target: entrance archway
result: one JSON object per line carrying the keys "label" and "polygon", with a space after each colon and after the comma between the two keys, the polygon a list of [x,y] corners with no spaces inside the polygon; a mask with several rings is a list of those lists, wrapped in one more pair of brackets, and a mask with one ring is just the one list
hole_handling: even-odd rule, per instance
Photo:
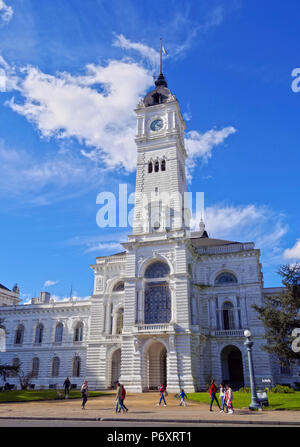
{"label": "entrance archway", "polygon": [[146,367],[147,373],[148,390],[156,390],[162,384],[167,385],[167,352],[165,346],[160,342],[154,342],[150,347],[147,353],[146,359],[147,363]]}
{"label": "entrance archway", "polygon": [[115,382],[119,380],[121,369],[121,349],[117,349],[113,354],[112,356],[111,365],[111,387],[113,387],[115,386]]}
{"label": "entrance archway", "polygon": [[242,354],[240,350],[235,346],[229,345],[222,350],[221,357],[223,380],[226,384],[227,381],[233,389],[238,389],[244,386],[244,376],[243,367]]}

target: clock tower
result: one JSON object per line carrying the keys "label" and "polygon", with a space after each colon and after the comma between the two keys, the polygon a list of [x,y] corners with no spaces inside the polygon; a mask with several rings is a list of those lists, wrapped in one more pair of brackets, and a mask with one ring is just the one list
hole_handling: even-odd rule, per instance
{"label": "clock tower", "polygon": [[[188,263],[188,252],[186,241],[190,235],[188,217],[185,208],[186,185],[185,164],[187,155],[184,145],[184,131],[186,126],[181,114],[177,99],[169,90],[165,77],[161,72],[155,83],[155,88],[142,99],[135,110],[137,117],[137,131],[135,140],[137,147],[137,164],[135,206],[133,224],[133,232],[122,245],[126,250],[124,301],[124,322],[122,334],[122,361],[120,381],[131,391],[140,391],[154,387],[161,383],[167,383],[170,391],[176,392],[183,383],[186,390],[194,391],[191,361],[189,282]],[[158,365],[157,369],[152,365]]]}
{"label": "clock tower", "polygon": [[155,83],[155,88],[147,94],[145,98],[140,101],[136,110],[137,120],[137,132],[135,141],[137,146],[137,163],[135,209],[133,228],[133,234],[160,232],[176,230],[186,228],[188,223],[184,211],[186,186],[185,161],[187,156],[184,144],[184,131],[186,126],[181,114],[179,105],[175,96],[170,91],[164,76],[161,72]]}

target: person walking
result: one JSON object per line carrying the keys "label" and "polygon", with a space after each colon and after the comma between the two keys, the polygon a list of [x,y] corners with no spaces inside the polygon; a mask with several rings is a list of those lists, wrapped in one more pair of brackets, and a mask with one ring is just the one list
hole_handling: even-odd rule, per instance
{"label": "person walking", "polygon": [[88,382],[86,381],[84,381],[81,387],[81,390],[80,390],[82,397],[82,409],[85,409],[85,405],[87,401],[88,393]]}
{"label": "person walking", "polygon": [[122,388],[123,388],[119,381],[118,383],[117,381],[116,403],[115,412],[121,412],[122,409],[123,413],[125,412],[125,409],[122,403]]}
{"label": "person walking", "polygon": [[69,397],[69,393],[71,385],[70,379],[67,377],[63,384],[64,388],[65,398],[68,398]]}
{"label": "person walking", "polygon": [[128,408],[125,406],[124,402],[126,395],[126,390],[123,384],[122,387],[122,391],[121,398],[121,402],[126,412],[128,412]]}
{"label": "person walking", "polygon": [[218,406],[219,410],[221,410],[221,406],[220,408],[219,402],[216,396],[217,388],[215,379],[214,378],[211,382],[210,389],[211,402],[210,403],[210,411],[214,411],[212,409],[213,401],[215,400]]}
{"label": "person walking", "polygon": [[226,384],[226,393],[225,391],[227,405],[229,414],[233,414],[234,412],[232,401],[233,399],[233,392],[229,385],[230,384]]}
{"label": "person walking", "polygon": [[224,383],[221,383],[220,386],[220,396],[222,407],[223,408],[219,411],[223,413],[225,407],[225,411],[228,412],[227,406],[226,403],[226,395],[225,397],[226,389]]}
{"label": "person walking", "polygon": [[157,405],[157,406],[161,406],[160,405],[163,399],[164,405],[165,406],[167,406],[164,396],[164,393],[168,393],[166,392],[166,388],[162,383],[159,388],[160,396],[160,400],[158,404]]}
{"label": "person walking", "polygon": [[179,405],[182,406],[182,405],[187,406],[186,402],[185,401],[185,400],[187,397],[184,391],[184,389],[181,389],[181,394],[180,392],[179,396],[181,400]]}

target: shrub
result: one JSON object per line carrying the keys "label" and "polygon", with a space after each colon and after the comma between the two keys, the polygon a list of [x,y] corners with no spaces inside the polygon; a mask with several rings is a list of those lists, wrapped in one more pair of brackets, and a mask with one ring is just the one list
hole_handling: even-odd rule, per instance
{"label": "shrub", "polygon": [[250,393],[251,392],[251,388],[249,387],[243,387],[239,389],[239,393],[240,392]]}
{"label": "shrub", "polygon": [[276,385],[272,390],[273,393],[295,393],[295,390],[288,386],[278,385]]}

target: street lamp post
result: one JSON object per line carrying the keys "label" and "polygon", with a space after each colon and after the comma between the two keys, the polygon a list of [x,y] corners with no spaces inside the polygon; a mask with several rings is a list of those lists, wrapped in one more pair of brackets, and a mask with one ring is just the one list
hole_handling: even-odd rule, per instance
{"label": "street lamp post", "polygon": [[254,410],[261,410],[262,408],[257,396],[255,381],[254,366],[253,367],[252,350],[253,342],[250,340],[251,334],[250,330],[245,330],[244,333],[245,338],[246,336],[246,340],[244,343],[247,349],[248,353],[248,357],[249,371],[250,376],[251,398],[251,402],[249,406],[249,409]]}

